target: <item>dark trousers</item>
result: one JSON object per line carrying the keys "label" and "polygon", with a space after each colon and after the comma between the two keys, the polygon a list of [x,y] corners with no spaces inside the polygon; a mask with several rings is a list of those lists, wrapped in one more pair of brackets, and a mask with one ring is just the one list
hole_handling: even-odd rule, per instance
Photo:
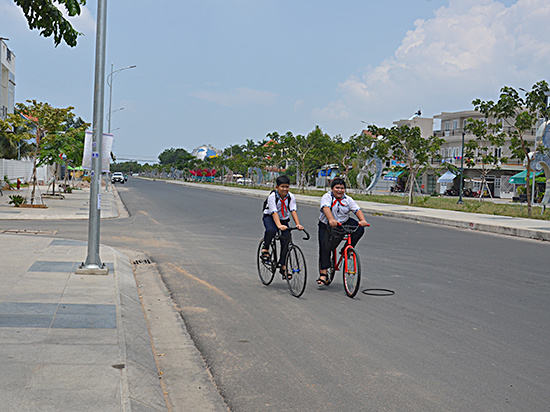
{"label": "dark trousers", "polygon": [[[331,264],[330,260],[332,251],[329,251],[323,248],[322,244],[327,229],[327,225],[319,220],[318,229],[319,253],[319,260],[320,270],[322,270],[330,268]],[[352,246],[355,246],[364,233],[364,227],[359,227],[355,232],[351,234],[351,242]],[[341,225],[347,226],[358,226],[358,222],[354,219],[350,218]]]}
{"label": "dark trousers", "polygon": [[[264,248],[267,249],[272,240],[277,233],[278,228],[277,227],[272,216],[264,214],[263,221],[264,226],[266,230],[264,236]],[[281,232],[280,241],[281,245],[280,264],[284,265],[288,249],[288,245],[290,238],[290,232],[286,230]],[[289,219],[285,220],[281,220],[281,224],[282,224],[288,227],[289,223]]]}

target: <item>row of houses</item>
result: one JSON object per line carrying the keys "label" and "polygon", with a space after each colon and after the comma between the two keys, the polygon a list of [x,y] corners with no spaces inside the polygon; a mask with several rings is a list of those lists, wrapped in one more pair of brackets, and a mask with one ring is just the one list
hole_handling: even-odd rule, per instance
{"label": "row of houses", "polygon": [[[474,135],[466,131],[467,119],[485,119],[484,115],[474,110],[467,110],[455,112],[443,112],[431,118],[416,116],[409,119],[401,119],[392,123],[397,126],[419,127],[424,138],[434,135],[445,140],[440,150],[441,159],[431,158],[431,165],[434,170],[427,171],[418,179],[418,183],[423,193],[431,194],[435,192],[443,194],[449,187],[456,186],[460,179],[454,179],[448,173],[443,179],[442,176],[447,170],[452,169],[448,164],[460,168],[462,156],[462,136],[464,131],[464,142],[475,139]],[[464,187],[476,192],[483,190],[494,197],[511,198],[517,196],[518,179],[510,179],[515,175],[525,170],[524,159],[513,158],[509,148],[511,141],[507,140],[503,147],[490,147],[497,157],[507,157],[509,162],[500,164],[498,169],[493,169],[486,177],[486,186],[481,188],[481,165],[478,158],[473,160],[477,162],[474,167],[468,168],[464,165]],[[526,135],[526,140],[534,144],[536,137],[536,128]],[[376,189],[387,189],[388,184],[386,180],[377,185]],[[495,119],[489,118],[487,122],[495,122]],[[439,128],[434,128],[434,124],[440,124]],[[390,172],[391,180],[395,180]]]}

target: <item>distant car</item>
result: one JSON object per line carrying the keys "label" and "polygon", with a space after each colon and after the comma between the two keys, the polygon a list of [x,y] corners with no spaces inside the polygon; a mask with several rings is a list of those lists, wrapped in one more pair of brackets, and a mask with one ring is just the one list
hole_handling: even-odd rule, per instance
{"label": "distant car", "polygon": [[111,178],[111,182],[114,183],[119,182],[123,184],[124,184],[125,180],[124,175],[121,173],[123,172],[114,172]]}
{"label": "distant car", "polygon": [[248,178],[243,178],[245,177],[237,179],[236,183],[239,184],[248,185],[252,184],[252,180]]}
{"label": "distant car", "polygon": [[139,176],[139,173],[133,173],[132,176],[133,177]]}

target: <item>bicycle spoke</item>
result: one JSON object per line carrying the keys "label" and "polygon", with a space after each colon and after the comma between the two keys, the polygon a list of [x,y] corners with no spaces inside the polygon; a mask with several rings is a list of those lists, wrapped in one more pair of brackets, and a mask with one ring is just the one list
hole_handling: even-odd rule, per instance
{"label": "bicycle spoke", "polygon": [[361,273],[359,256],[358,256],[353,248],[352,248],[347,251],[346,256],[346,261],[344,267],[343,273],[344,281],[344,287],[347,295],[352,298],[356,295],[360,287]]}
{"label": "bicycle spoke", "polygon": [[305,258],[300,248],[294,245],[289,249],[286,260],[287,281],[291,294],[296,297],[300,297],[304,293],[307,279],[307,270]]}
{"label": "bicycle spoke", "polygon": [[275,253],[271,243],[269,250],[270,254],[269,259],[266,260],[262,259],[263,239],[261,239],[258,247],[257,256],[257,266],[258,272],[261,282],[265,285],[269,285],[273,281],[275,273],[276,262],[275,257]]}

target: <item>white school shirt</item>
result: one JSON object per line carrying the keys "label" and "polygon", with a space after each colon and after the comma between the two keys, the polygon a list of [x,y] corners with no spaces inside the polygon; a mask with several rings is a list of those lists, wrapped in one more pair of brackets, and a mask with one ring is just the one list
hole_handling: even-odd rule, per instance
{"label": "white school shirt", "polygon": [[322,223],[328,224],[328,220],[323,211],[323,208],[326,207],[332,208],[332,214],[335,219],[340,223],[344,223],[348,220],[350,211],[356,213],[360,208],[356,202],[350,197],[344,194],[344,196],[340,199],[336,199],[331,190],[322,196],[321,200],[320,209],[321,211],[319,219]]}
{"label": "white school shirt", "polygon": [[[278,213],[280,220],[285,220],[290,219],[290,212],[297,210],[297,206],[295,197],[290,191],[284,199],[282,199],[276,190],[268,195],[268,200],[266,209],[264,209],[264,214],[271,215],[276,212]],[[290,201],[289,203],[288,197],[290,197]],[[275,201],[278,197],[279,201]]]}

